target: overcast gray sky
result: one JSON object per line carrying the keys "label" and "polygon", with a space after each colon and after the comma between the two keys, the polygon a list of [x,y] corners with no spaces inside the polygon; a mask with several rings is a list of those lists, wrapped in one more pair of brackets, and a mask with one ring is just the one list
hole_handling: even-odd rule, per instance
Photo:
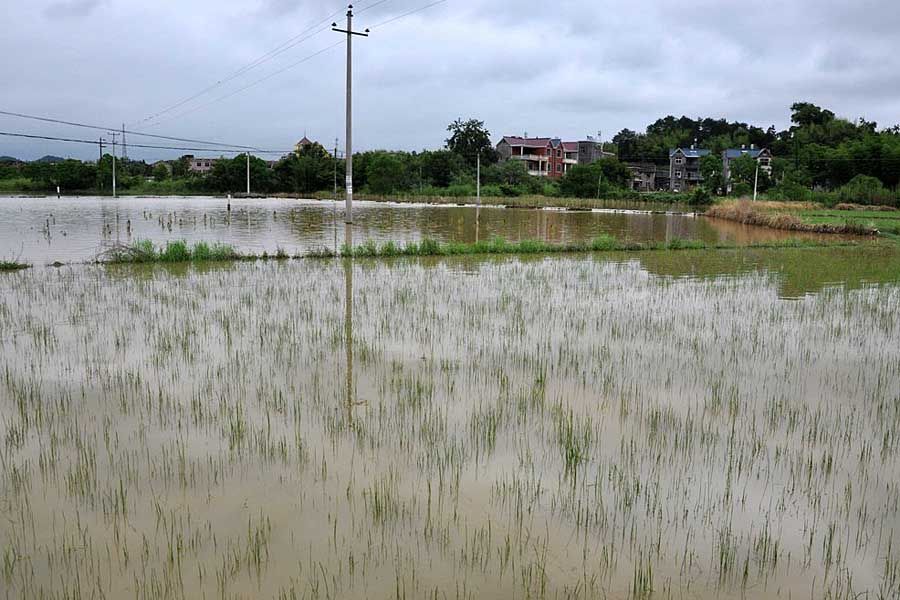
{"label": "overcast gray sky", "polygon": [[[810,100],[849,118],[865,117],[884,126],[900,123],[900,2],[896,0],[758,0],[754,2],[695,0],[689,3],[636,1],[447,0],[441,4],[376,28],[370,38],[355,40],[355,149],[416,149],[441,147],[447,123],[458,117],[482,118],[494,136],[524,133],[573,139],[601,130],[607,140],[624,127],[640,131],[663,115],[713,116],[782,128],[788,124],[790,103]],[[337,0],[156,1],[112,0],[6,0],[0,38],[1,109],[104,125],[133,124],[203,90],[346,6]],[[344,133],[344,46],[335,47],[241,92],[219,99],[341,40],[337,33],[324,31],[159,118],[133,127],[149,132],[273,148],[288,148],[304,134],[328,145]],[[434,0],[363,0],[356,4],[358,28],[372,27]],[[97,148],[0,138],[0,153],[31,159],[47,154],[94,157]],[[93,138],[99,133],[0,116],[0,130]],[[132,150],[129,155],[149,159],[177,156],[179,152]]]}

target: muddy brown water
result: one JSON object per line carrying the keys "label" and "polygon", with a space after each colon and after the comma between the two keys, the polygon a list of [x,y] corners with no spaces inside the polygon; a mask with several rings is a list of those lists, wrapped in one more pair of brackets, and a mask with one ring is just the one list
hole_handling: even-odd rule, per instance
{"label": "muddy brown water", "polygon": [[850,248],[659,252],[561,257],[278,261],[194,266],[76,266],[1,274],[0,279],[0,587],[4,597],[234,598],[894,598],[900,591],[900,317],[900,253],[893,247]]}
{"label": "muddy brown water", "polygon": [[[345,242],[342,204],[328,201],[272,199],[231,200],[231,212],[226,198],[176,197],[159,198],[129,197],[114,199],[107,197],[0,197],[0,259],[13,259],[35,265],[91,261],[110,245],[148,239],[159,245],[171,240],[203,241],[229,243],[241,252],[274,254],[280,247],[291,255],[325,247],[338,248]],[[742,244],[783,239],[801,235],[684,214],[651,214],[647,212],[606,210],[582,211],[489,208],[356,202],[353,241],[358,244],[367,240],[405,242],[428,237],[442,241],[472,242],[497,236],[510,240],[539,239],[554,242],[586,241],[602,234],[611,234],[622,240],[665,241],[675,238],[729,241]]]}

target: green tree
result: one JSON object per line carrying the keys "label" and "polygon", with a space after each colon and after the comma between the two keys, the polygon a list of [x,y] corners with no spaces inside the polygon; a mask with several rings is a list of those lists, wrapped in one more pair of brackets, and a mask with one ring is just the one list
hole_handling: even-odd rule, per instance
{"label": "green tree", "polygon": [[587,198],[598,196],[598,191],[602,195],[615,188],[620,189],[626,187],[631,178],[631,173],[627,167],[614,158],[606,158],[588,165],[577,165],[571,168],[560,180],[559,186],[560,194],[564,196]]}
{"label": "green tree", "polygon": [[710,194],[717,195],[724,188],[722,159],[717,154],[709,154],[702,157],[699,162],[700,172],[704,181],[704,186]]}
{"label": "green tree", "polygon": [[418,163],[421,169],[421,175],[423,182],[436,187],[448,187],[454,179],[465,173],[468,169],[466,162],[459,154],[448,150],[422,152],[418,157]]}
{"label": "green tree", "polygon": [[461,156],[469,166],[474,167],[480,153],[482,165],[489,165],[498,161],[499,157],[490,139],[490,132],[484,127],[484,122],[473,118],[466,120],[458,118],[446,128],[452,134],[446,141],[446,147],[451,151]]}
{"label": "green tree", "polygon": [[159,163],[153,168],[152,175],[155,181],[163,181],[169,178],[169,169],[165,163]]}
{"label": "green tree", "polygon": [[399,156],[393,153],[382,152],[376,155],[369,162],[366,169],[367,183],[369,190],[376,194],[389,194],[402,189],[406,175],[403,162]]}

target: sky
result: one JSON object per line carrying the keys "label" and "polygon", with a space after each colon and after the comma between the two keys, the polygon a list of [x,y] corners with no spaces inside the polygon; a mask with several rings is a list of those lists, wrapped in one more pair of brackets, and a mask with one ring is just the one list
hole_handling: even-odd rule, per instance
{"label": "sky", "polygon": [[[900,3],[896,0],[758,0],[752,3],[727,0],[696,0],[686,3],[639,0],[624,1],[448,0],[403,17],[435,0],[362,0],[355,5],[354,29],[372,28],[369,38],[354,38],[354,150],[381,149],[415,150],[441,148],[447,135],[446,125],[458,117],[483,119],[495,142],[507,134],[583,139],[600,131],[607,140],[624,127],[638,131],[664,115],[723,118],[782,129],[789,125],[791,103],[808,100],[853,120],[862,116],[884,127],[900,123]],[[289,150],[304,134],[328,147],[344,137],[346,51],[342,36],[329,30],[332,19],[345,26],[346,5],[334,0],[155,1],[115,0],[7,0],[0,35],[0,78],[4,83],[0,109],[135,131],[278,150]],[[0,137],[0,154],[30,160],[47,154],[85,158],[97,156],[97,146]],[[0,116],[0,131],[95,140],[103,132]],[[176,157],[186,152],[131,148],[129,157],[151,160]],[[144,144],[195,145],[141,138]],[[218,151],[192,154],[218,157]]]}

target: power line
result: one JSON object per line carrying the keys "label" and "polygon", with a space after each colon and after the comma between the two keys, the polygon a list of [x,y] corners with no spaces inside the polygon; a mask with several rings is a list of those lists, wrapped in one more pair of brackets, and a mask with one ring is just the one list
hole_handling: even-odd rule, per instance
{"label": "power line", "polygon": [[[267,62],[302,43],[329,29],[328,25],[331,20],[343,12],[342,8],[323,19],[308,27],[296,35],[223,78],[192,95],[166,108],[135,123],[135,126],[155,119],[174,110],[231,81],[243,74]],[[359,11],[363,12],[384,3],[389,0],[379,0],[373,4]]]}
{"label": "power line", "polygon": [[[83,128],[105,131],[112,131],[118,129],[114,127],[105,127],[47,117],[8,111],[0,110],[0,115],[10,116],[19,118]],[[233,148],[244,150],[257,150],[255,147],[229,144],[222,142],[215,142],[153,134],[143,133],[121,129],[123,133],[159,139],[189,143],[213,145],[221,147],[226,146]],[[133,148],[136,145],[131,144]]]}
{"label": "power line", "polygon": [[[148,127],[156,126],[177,119],[224,100],[249,89],[307,61],[339,46],[345,42],[341,41],[324,48],[299,60],[273,72],[247,85],[220,97],[170,117],[149,125]],[[437,0],[382,22],[370,28],[371,29],[384,26],[447,1],[448,0]],[[360,13],[382,4],[389,0],[379,0],[379,1],[359,11]]]}
{"label": "power line", "polygon": [[372,26],[370,29],[375,29],[394,22],[411,15],[425,10],[432,7],[446,2],[448,0],[439,0],[412,10]]}
{"label": "power line", "polygon": [[156,126],[177,119],[224,100],[255,86],[282,73],[343,44],[343,40],[326,47],[297,61],[286,66],[241,88],[190,109],[167,118],[148,125],[148,127]]}
{"label": "power line", "polygon": [[[74,138],[68,138],[11,132],[0,131],[0,136],[14,137],[32,139],[55,141],[96,145],[103,142],[96,140],[90,140]],[[204,152],[215,152],[242,153],[247,151],[233,148],[200,148],[176,146],[170,146],[139,144],[129,144],[133,148],[156,149]],[[295,151],[293,150],[271,150],[249,149],[260,154],[287,154]]]}

